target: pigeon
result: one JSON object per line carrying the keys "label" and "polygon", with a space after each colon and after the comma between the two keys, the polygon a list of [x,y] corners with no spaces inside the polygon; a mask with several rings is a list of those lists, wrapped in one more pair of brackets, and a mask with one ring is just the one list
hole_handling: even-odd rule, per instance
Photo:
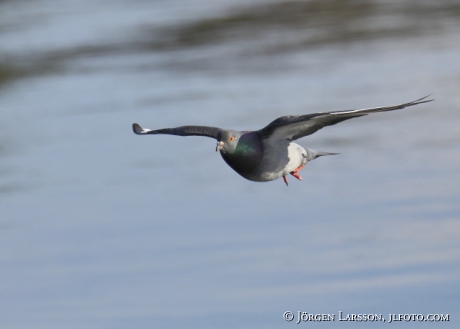
{"label": "pigeon", "polygon": [[336,155],[340,153],[322,152],[302,147],[292,141],[312,134],[324,127],[336,124],[343,121],[373,113],[397,110],[416,105],[433,101],[426,96],[414,101],[397,105],[363,109],[343,111],[313,113],[304,115],[292,115],[280,117],[258,131],[239,131],[206,126],[184,126],[173,128],[167,128],[155,130],[145,129],[135,122],[132,127],[135,134],[142,135],[148,135],[163,134],[183,136],[203,136],[217,139],[216,151],[220,151],[221,156],[228,165],[241,176],[251,181],[258,182],[267,182],[283,177],[284,182],[288,185],[287,177],[289,174],[302,181],[299,171],[310,161],[322,156]]}

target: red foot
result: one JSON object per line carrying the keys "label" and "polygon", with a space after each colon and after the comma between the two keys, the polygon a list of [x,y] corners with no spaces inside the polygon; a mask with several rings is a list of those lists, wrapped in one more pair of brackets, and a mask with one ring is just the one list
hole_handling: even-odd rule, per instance
{"label": "red foot", "polygon": [[283,179],[287,186],[288,186],[288,182],[286,176],[283,176]]}
{"label": "red foot", "polygon": [[302,180],[302,177],[298,174],[296,173],[299,172],[305,165],[306,164],[302,165],[295,169],[294,171],[290,172],[290,174],[294,176],[296,178],[300,180]]}

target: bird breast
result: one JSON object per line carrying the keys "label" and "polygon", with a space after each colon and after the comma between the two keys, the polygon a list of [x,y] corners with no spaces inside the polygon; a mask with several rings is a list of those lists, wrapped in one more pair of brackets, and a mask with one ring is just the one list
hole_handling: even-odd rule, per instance
{"label": "bird breast", "polygon": [[246,178],[255,172],[256,172],[260,165],[263,157],[264,149],[261,141],[256,135],[248,134],[243,134],[239,139],[236,147],[234,151],[230,153],[226,152],[221,152],[221,154],[226,163],[239,174]]}

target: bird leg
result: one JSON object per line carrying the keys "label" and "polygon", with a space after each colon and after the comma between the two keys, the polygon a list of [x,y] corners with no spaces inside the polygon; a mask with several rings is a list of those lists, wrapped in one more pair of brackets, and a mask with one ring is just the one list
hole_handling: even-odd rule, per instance
{"label": "bird leg", "polygon": [[[302,178],[297,172],[301,170],[306,165],[304,164],[300,166],[293,171],[290,172],[290,174],[294,176],[296,178],[300,180],[302,180]],[[283,176],[283,179],[287,186],[288,186],[287,176]]]}
{"label": "bird leg", "polygon": [[288,186],[288,182],[286,176],[283,176],[283,179],[286,184],[286,186]]}
{"label": "bird leg", "polygon": [[298,174],[296,173],[299,171],[306,165],[304,164],[300,166],[293,171],[289,173],[292,175],[296,178],[300,180],[302,180],[302,177]]}

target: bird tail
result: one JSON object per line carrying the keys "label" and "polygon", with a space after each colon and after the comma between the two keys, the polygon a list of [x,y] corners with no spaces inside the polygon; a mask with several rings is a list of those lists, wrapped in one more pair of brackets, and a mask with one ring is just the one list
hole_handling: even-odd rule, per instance
{"label": "bird tail", "polygon": [[306,157],[307,159],[307,161],[311,161],[319,157],[323,156],[332,155],[337,155],[341,153],[338,153],[324,152],[308,149],[306,149],[307,153]]}
{"label": "bird tail", "polygon": [[326,152],[316,151],[315,158],[322,156],[334,155],[338,155],[341,153],[336,153]]}

